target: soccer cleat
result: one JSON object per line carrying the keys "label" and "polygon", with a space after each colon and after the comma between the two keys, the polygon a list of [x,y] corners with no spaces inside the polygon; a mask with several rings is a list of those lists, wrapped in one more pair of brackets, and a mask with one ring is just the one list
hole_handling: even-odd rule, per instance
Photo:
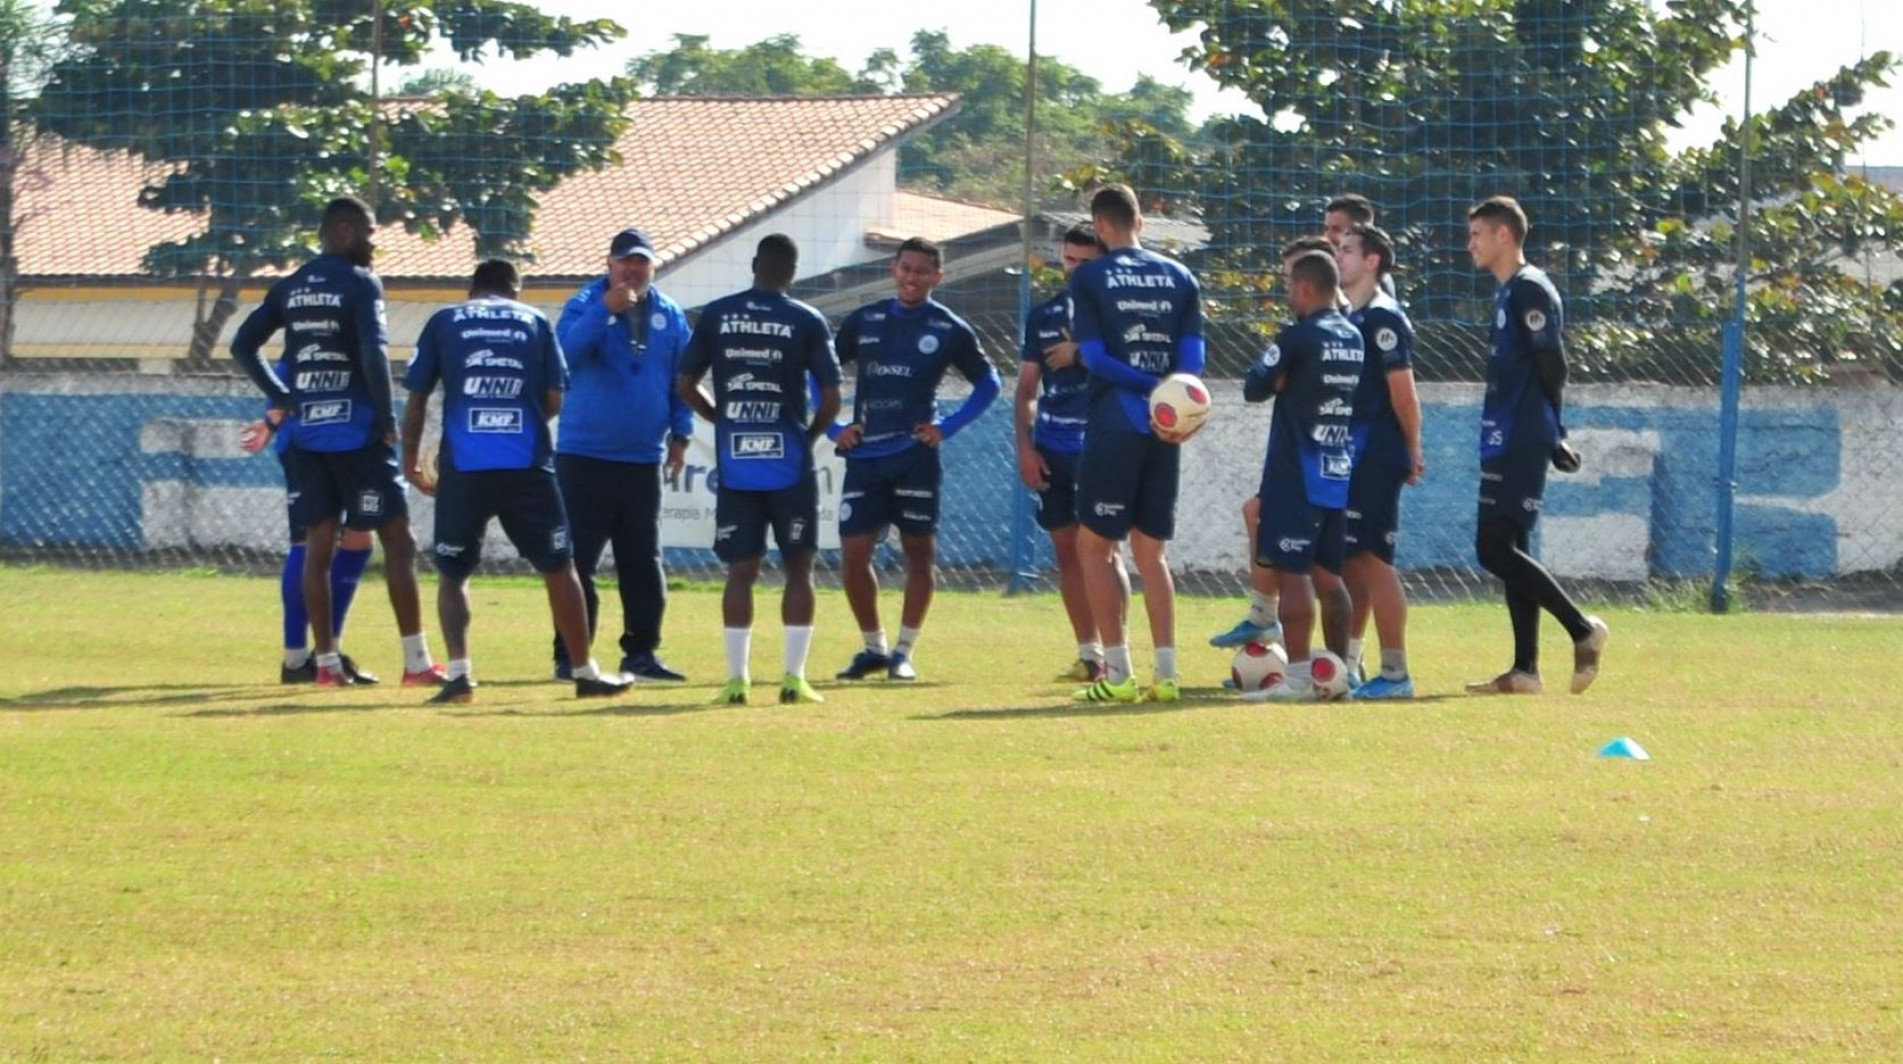
{"label": "soccer cleat", "polygon": [[1179,684],[1176,679],[1164,679],[1158,678],[1144,693],[1144,701],[1158,703],[1169,703],[1180,702],[1182,698]]}
{"label": "soccer cleat", "polygon": [[842,680],[859,680],[889,670],[892,660],[890,655],[864,648],[856,654],[848,666],[836,674],[836,678]]}
{"label": "soccer cleat", "polygon": [[1274,702],[1281,703],[1310,702],[1318,700],[1320,694],[1312,683],[1299,685],[1292,684],[1285,678],[1265,689],[1243,693],[1242,699],[1247,702]]}
{"label": "soccer cleat", "polygon": [[1543,685],[1538,675],[1517,670],[1510,670],[1492,679],[1468,684],[1464,687],[1468,694],[1483,695],[1492,695],[1539,694],[1543,691]]}
{"label": "soccer cleat", "polygon": [[1405,676],[1397,680],[1393,680],[1377,675],[1354,690],[1355,700],[1409,700],[1415,697],[1414,688],[1410,677]]}
{"label": "soccer cleat", "polygon": [[427,700],[425,704],[467,704],[473,701],[473,690],[476,685],[466,674],[446,681],[438,691]]}
{"label": "soccer cleat", "polygon": [[559,661],[554,664],[551,677],[557,682],[568,682],[574,680],[572,665],[564,661]]}
{"label": "soccer cleat", "polygon": [[575,694],[576,698],[601,698],[612,697],[625,693],[631,685],[631,681],[615,675],[598,674],[595,678],[576,676],[574,680]]}
{"label": "soccer cleat", "polygon": [[918,674],[911,662],[907,653],[903,651],[896,651],[890,655],[887,670],[888,679],[898,681],[914,681],[918,679]]}
{"label": "soccer cleat", "polygon": [[1055,678],[1061,682],[1065,681],[1087,683],[1093,682],[1102,677],[1104,673],[1104,666],[1100,662],[1080,658]]}
{"label": "soccer cleat", "polygon": [[315,669],[314,683],[318,687],[342,687],[355,685],[354,679],[340,667],[334,668],[319,666]]}
{"label": "soccer cleat", "polygon": [[285,685],[292,685],[311,684],[316,682],[317,668],[314,655],[309,655],[303,664],[295,668],[281,664],[280,671],[280,684]]}
{"label": "soccer cleat", "polygon": [[684,682],[686,677],[668,667],[651,652],[635,655],[624,656],[620,664],[619,673],[635,682]]}
{"label": "soccer cleat", "polygon": [[1238,648],[1251,642],[1278,643],[1283,639],[1279,621],[1273,621],[1266,626],[1253,624],[1246,617],[1230,629],[1211,637],[1208,642],[1211,646],[1226,649]]}
{"label": "soccer cleat", "polygon": [[784,704],[823,703],[824,699],[814,689],[805,677],[790,673],[783,676],[779,692],[779,703]]}
{"label": "soccer cleat", "polygon": [[375,685],[381,682],[379,677],[360,668],[354,660],[347,654],[342,654],[341,661],[343,671],[352,678],[354,684],[361,685]]}
{"label": "soccer cleat", "polygon": [[413,672],[406,670],[403,675],[400,685],[404,687],[425,686],[439,686],[447,681],[447,670],[445,665],[437,663],[424,670]]}
{"label": "soccer cleat", "polygon": [[731,678],[723,687],[713,700],[714,704],[737,705],[747,705],[749,699],[750,681],[745,678]]}
{"label": "soccer cleat", "polygon": [[1575,694],[1583,693],[1592,685],[1598,673],[1601,655],[1609,637],[1609,628],[1603,620],[1597,617],[1585,618],[1593,630],[1587,637],[1574,643],[1575,670],[1571,682],[1571,691]]}
{"label": "soccer cleat", "polygon": [[1130,676],[1119,682],[1112,682],[1106,676],[1085,687],[1078,689],[1072,696],[1073,701],[1104,703],[1135,703],[1141,698],[1142,692],[1134,677]]}

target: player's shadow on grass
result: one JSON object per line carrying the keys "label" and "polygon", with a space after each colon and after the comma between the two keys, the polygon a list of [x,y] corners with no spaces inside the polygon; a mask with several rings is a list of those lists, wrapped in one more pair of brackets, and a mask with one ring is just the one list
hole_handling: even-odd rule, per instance
{"label": "player's shadow on grass", "polygon": [[254,717],[266,717],[329,713],[388,711],[414,708],[406,705],[393,705],[387,702],[344,702],[327,700],[320,703],[287,703],[251,706],[242,708],[210,708],[174,714],[179,717],[202,719],[224,719]]}
{"label": "player's shadow on grass", "polygon": [[925,721],[994,721],[1020,719],[1110,717],[1178,713],[1208,708],[1233,700],[1225,697],[1226,692],[1191,689],[1185,691],[1182,701],[1117,703],[1067,702],[1051,705],[952,710],[946,713],[913,715],[910,719]]}
{"label": "player's shadow on grass", "polygon": [[151,684],[116,687],[72,686],[0,699],[0,711],[18,711],[76,709],[127,708],[257,700],[260,696],[255,686],[208,688],[202,685],[168,684]]}
{"label": "player's shadow on grass", "polygon": [[509,717],[550,719],[616,717],[660,717],[721,710],[729,707],[704,700],[682,703],[651,704],[593,700],[566,699],[555,703],[542,703],[486,708],[479,702],[460,707],[444,707],[443,715],[456,718]]}

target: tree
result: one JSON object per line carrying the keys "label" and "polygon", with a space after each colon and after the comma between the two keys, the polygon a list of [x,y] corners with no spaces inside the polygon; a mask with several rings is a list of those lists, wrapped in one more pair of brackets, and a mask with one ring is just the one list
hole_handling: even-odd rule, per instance
{"label": "tree", "polygon": [[0,0],[0,365],[12,360],[16,310],[19,296],[19,271],[15,245],[20,224],[15,201],[21,158],[19,139],[26,134],[23,107],[37,90],[62,47],[63,28],[58,20],[48,16],[29,0]]}
{"label": "tree", "polygon": [[365,83],[373,48],[382,64],[415,68],[443,41],[467,64],[489,54],[518,58],[545,52],[566,56],[624,35],[614,23],[546,17],[528,5],[497,0],[462,0],[452,5],[385,0],[376,26],[370,0],[61,0],[76,53],[54,64],[34,116],[40,129],[97,149],[134,152],[166,171],[139,193],[146,209],[203,214],[206,226],[189,238],[155,246],[145,255],[144,268],[159,277],[197,278],[215,297],[197,314],[188,364],[204,368],[248,278],[264,267],[284,268],[312,253],[313,228],[324,201],[342,193],[370,194],[380,223],[399,224],[433,239],[458,223],[469,228],[477,255],[523,252],[538,193],[572,172],[608,163],[634,87],[623,79],[559,86],[544,94],[513,99],[446,85],[426,104],[396,108],[371,98]]}
{"label": "tree", "polygon": [[429,96],[446,90],[468,92],[477,88],[477,79],[466,70],[460,68],[440,67],[429,67],[404,80],[396,91],[399,96]]}
{"label": "tree", "polygon": [[675,47],[665,52],[648,53],[629,61],[626,71],[646,93],[667,96],[823,96],[869,91],[834,59],[801,55],[799,36],[789,34],[772,37],[737,50],[708,49],[706,35],[675,34]]}

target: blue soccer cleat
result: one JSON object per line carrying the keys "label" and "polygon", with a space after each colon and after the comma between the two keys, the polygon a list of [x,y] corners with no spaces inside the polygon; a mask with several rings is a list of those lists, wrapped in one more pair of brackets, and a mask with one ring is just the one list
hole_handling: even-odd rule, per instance
{"label": "blue soccer cleat", "polygon": [[1213,647],[1228,649],[1237,648],[1252,642],[1267,643],[1279,643],[1283,640],[1280,622],[1272,622],[1266,626],[1256,625],[1245,618],[1230,629],[1211,637],[1208,642]]}
{"label": "blue soccer cleat", "polygon": [[1396,680],[1377,675],[1359,686],[1354,692],[1355,699],[1359,701],[1376,700],[1411,700],[1416,696],[1411,678],[1406,676]]}

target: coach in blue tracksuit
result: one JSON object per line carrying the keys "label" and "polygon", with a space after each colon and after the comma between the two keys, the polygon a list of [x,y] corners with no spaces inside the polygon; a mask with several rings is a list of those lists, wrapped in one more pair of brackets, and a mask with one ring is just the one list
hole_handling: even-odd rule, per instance
{"label": "coach in blue tracksuit", "polygon": [[[599,601],[593,576],[605,544],[613,544],[623,614],[620,671],[638,681],[683,681],[658,658],[666,589],[659,538],[662,482],[680,475],[693,414],[675,392],[675,378],[690,331],[681,307],[652,286],[657,254],[646,233],[632,227],[613,236],[604,274],[572,296],[561,313],[556,331],[569,365],[571,386],[560,421],[556,451],[558,475],[573,531],[575,560],[586,599],[591,642],[598,623]],[[554,642],[555,676],[569,679],[569,662],[559,635]]]}

